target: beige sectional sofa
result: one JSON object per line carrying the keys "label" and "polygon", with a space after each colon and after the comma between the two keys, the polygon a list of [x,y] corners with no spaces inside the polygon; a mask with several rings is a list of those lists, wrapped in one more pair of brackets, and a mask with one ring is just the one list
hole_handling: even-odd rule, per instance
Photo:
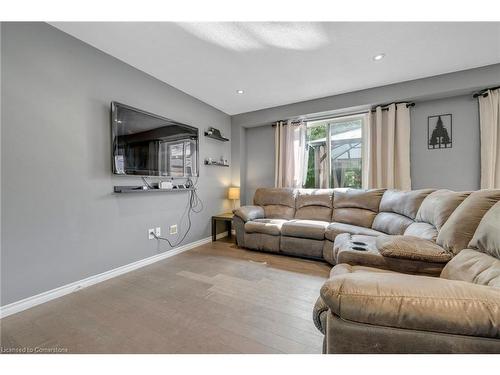
{"label": "beige sectional sofa", "polygon": [[471,192],[426,189],[413,191],[336,189],[281,189],[263,188],[256,191],[253,205],[241,207],[235,211],[234,223],[238,245],[250,249],[325,260],[333,265],[330,278],[324,285],[313,313],[313,319],[319,330],[325,334],[324,353],[500,353],[500,190],[483,190]]}

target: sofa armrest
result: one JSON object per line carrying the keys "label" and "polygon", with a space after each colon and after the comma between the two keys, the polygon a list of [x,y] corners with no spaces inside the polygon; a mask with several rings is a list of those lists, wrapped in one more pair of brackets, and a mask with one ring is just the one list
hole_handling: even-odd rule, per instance
{"label": "sofa armrest", "polygon": [[495,338],[500,338],[500,288],[479,285],[461,281],[394,273],[387,273],[363,272],[365,273],[347,274],[332,277],[321,288],[321,297],[332,313],[342,319],[349,321],[396,328]]}
{"label": "sofa armrest", "polygon": [[234,215],[238,216],[239,217],[245,222],[265,217],[264,210],[262,207],[258,206],[249,205],[247,206],[243,206],[233,210]]}
{"label": "sofa armrest", "polygon": [[413,236],[393,235],[383,235],[376,238],[376,246],[381,255],[386,257],[421,261],[439,263],[446,263],[452,259],[452,253],[446,250],[432,241]]}
{"label": "sofa armrest", "polygon": [[316,327],[321,333],[325,334],[326,330],[326,314],[328,310],[328,307],[323,300],[321,296],[317,300],[313,309],[313,321]]}

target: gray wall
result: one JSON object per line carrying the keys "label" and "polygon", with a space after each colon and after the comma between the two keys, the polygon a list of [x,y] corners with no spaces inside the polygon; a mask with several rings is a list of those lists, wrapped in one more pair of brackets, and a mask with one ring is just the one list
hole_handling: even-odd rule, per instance
{"label": "gray wall", "polygon": [[[41,23],[3,23],[1,33],[2,83],[1,176],[2,180],[1,301],[3,305],[163,252],[170,247],[147,239],[147,228],[160,226],[165,234],[169,225],[178,223],[187,199],[187,193],[156,193],[136,195],[112,195],[113,185],[141,184],[138,178],[112,176],[110,169],[110,140],[109,103],[115,100],[204,129],[210,126],[218,127],[230,138],[230,117],[218,110],[119,61],[48,25]],[[200,165],[199,193],[205,205],[203,213],[193,215],[193,227],[185,243],[210,236],[210,216],[230,209],[230,202],[224,198],[231,179],[230,168],[207,167]],[[200,158],[225,156],[230,159],[231,146],[201,136],[200,141]]]}
{"label": "gray wall", "polygon": [[[411,168],[412,188],[446,188],[454,190],[472,190],[479,189],[480,181],[480,148],[478,103],[470,94],[449,98],[418,102],[411,110]],[[242,185],[246,188],[246,203],[251,204],[255,190],[259,187],[268,187],[274,185],[274,129],[269,125],[246,128],[246,157],[244,161],[246,167]],[[453,147],[449,149],[431,150],[427,149],[427,120],[428,116],[451,113],[453,120]]]}
{"label": "gray wall", "polygon": [[[466,95],[438,100],[419,102],[412,111],[411,126],[411,167],[412,187],[415,189],[428,187],[447,188],[454,190],[474,190],[480,188],[480,144],[479,115],[477,99],[473,99],[471,95]],[[427,145],[427,118],[429,116],[452,113],[453,141],[452,148],[446,149],[428,150]]]}
{"label": "gray wall", "polygon": [[245,188],[245,204],[252,204],[255,191],[258,187],[274,187],[275,152],[274,135],[274,128],[269,125],[246,129],[246,165],[244,182]]}

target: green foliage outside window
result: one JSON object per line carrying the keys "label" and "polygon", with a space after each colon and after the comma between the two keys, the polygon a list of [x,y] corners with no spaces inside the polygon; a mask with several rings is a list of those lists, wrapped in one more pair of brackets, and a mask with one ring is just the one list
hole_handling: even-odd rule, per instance
{"label": "green foliage outside window", "polygon": [[360,188],[361,186],[361,168],[352,168],[350,169],[346,169],[344,173],[344,177],[345,181],[344,183],[344,187],[355,188]]}
{"label": "green foliage outside window", "polygon": [[326,133],[327,129],[326,125],[322,125],[324,126],[318,126],[309,128],[308,131],[308,141],[312,141],[323,138],[326,138]]}

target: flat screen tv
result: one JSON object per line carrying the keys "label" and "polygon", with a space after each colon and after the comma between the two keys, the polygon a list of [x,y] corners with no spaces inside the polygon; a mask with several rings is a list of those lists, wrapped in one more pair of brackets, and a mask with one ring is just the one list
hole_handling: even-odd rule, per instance
{"label": "flat screen tv", "polygon": [[112,169],[114,174],[123,175],[169,177],[189,177],[198,176],[198,129],[194,127],[184,124],[125,105],[113,101],[111,105],[112,151]]}

